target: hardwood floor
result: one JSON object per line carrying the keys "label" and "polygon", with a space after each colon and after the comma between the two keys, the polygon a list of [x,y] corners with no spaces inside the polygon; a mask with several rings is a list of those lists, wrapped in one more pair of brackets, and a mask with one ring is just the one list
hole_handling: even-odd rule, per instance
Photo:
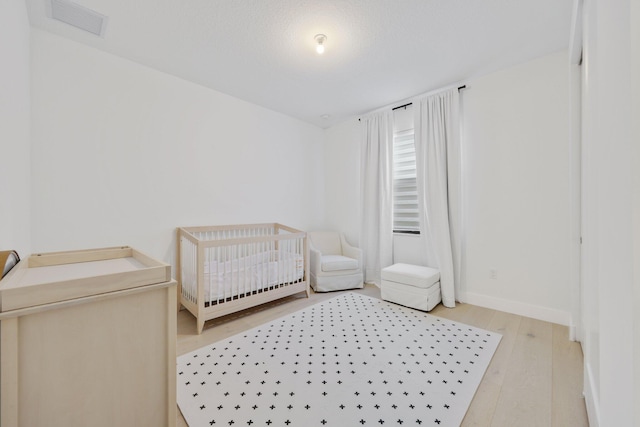
{"label": "hardwood floor", "polygon": [[[583,361],[581,348],[578,343],[569,341],[567,327],[467,304],[459,304],[452,310],[439,305],[430,314],[503,334],[502,339],[463,421],[462,426],[542,426],[573,427],[588,426],[585,405],[582,396],[582,373]],[[185,310],[178,312],[178,327],[177,348],[178,356],[314,304],[337,296],[340,292],[312,293],[308,300],[303,294],[290,297],[241,312],[207,322],[201,335],[197,335],[195,318]],[[368,284],[364,289],[353,291],[380,299],[379,288]],[[177,426],[182,427],[188,426],[178,410]]]}

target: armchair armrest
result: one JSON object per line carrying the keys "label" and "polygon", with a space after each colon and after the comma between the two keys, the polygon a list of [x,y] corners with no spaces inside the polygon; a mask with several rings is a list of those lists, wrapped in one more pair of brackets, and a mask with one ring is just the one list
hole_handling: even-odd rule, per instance
{"label": "armchair armrest", "polygon": [[359,260],[358,261],[358,267],[362,269],[362,250],[356,247],[350,245],[346,240],[343,234],[340,235],[343,256]]}
{"label": "armchair armrest", "polygon": [[321,252],[316,249],[312,246],[310,244],[310,267],[311,271],[315,274],[317,274],[317,272],[321,271],[321,260],[322,256]]}

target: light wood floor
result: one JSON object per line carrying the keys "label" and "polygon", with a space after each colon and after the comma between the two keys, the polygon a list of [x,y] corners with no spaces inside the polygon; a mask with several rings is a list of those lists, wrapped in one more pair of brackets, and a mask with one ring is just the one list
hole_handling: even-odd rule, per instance
{"label": "light wood floor", "polygon": [[[503,334],[502,340],[477,391],[463,422],[462,426],[542,426],[573,427],[588,426],[585,405],[582,396],[582,379],[583,359],[580,344],[568,340],[568,327],[466,304],[459,304],[452,310],[440,305],[430,312],[434,315]],[[307,307],[311,305],[337,296],[340,292],[326,293],[312,293],[308,300],[303,294],[286,298],[258,307],[207,322],[201,335],[197,335],[195,318],[184,309],[178,313],[178,325],[177,350],[180,355]],[[353,291],[380,298],[379,288],[368,284],[364,289]],[[182,427],[188,426],[178,410],[177,426]]]}

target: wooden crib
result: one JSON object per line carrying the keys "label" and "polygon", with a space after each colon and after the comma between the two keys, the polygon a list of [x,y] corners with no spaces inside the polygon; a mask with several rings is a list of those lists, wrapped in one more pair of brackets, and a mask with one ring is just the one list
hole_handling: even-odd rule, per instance
{"label": "wooden crib", "polygon": [[201,334],[205,321],[304,291],[309,298],[309,252],[306,233],[278,223],[193,227],[178,228],[178,261],[176,273],[181,304],[197,318],[197,334]]}

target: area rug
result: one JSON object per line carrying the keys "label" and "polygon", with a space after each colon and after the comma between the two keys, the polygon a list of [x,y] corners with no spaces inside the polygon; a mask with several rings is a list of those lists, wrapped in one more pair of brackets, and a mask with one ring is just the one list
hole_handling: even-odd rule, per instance
{"label": "area rug", "polygon": [[499,334],[433,316],[426,313],[354,293],[346,293],[263,325],[181,356],[177,360],[178,404],[189,426],[353,427],[360,426],[459,426],[501,338]]}

